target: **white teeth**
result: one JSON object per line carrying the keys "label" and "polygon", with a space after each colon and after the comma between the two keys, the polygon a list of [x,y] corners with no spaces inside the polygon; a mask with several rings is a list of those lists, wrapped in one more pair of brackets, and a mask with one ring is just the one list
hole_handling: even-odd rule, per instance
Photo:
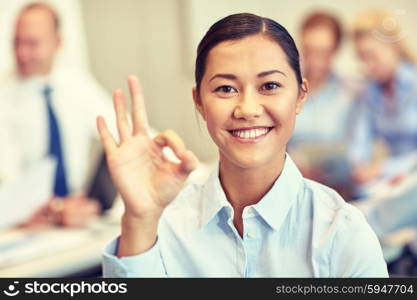
{"label": "white teeth", "polygon": [[244,139],[252,139],[260,136],[266,134],[269,130],[269,128],[256,128],[258,129],[239,130],[234,130],[232,131],[232,135],[237,136]]}

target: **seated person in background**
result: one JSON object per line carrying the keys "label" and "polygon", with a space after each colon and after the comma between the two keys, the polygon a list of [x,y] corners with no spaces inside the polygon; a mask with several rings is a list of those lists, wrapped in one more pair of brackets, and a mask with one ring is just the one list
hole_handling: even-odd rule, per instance
{"label": "seated person in background", "polygon": [[305,176],[323,183],[336,189],[343,194],[343,185],[348,179],[349,160],[340,160],[346,153],[346,144],[348,124],[353,101],[352,100],[355,87],[351,82],[343,78],[332,70],[333,61],[341,43],[343,31],[339,20],[334,16],[322,11],[313,13],[306,17],[301,26],[301,48],[303,73],[309,81],[310,92],[308,100],[297,118],[294,134],[289,143],[289,151]]}
{"label": "seated person in background", "polygon": [[[366,217],[369,224],[382,241],[390,235],[399,231],[406,228],[417,228],[417,181],[414,177],[409,177],[400,181],[394,181],[390,183],[390,189],[377,197],[365,200],[352,202],[353,204],[361,210]],[[388,270],[391,275],[404,276],[417,276],[417,240],[415,236],[411,240],[408,237],[406,242],[396,243],[396,247],[403,247],[403,251],[388,261]],[[413,176],[417,174],[415,171]]]}
{"label": "seated person in background", "polygon": [[[45,225],[56,223],[68,226],[83,226],[105,208],[107,203],[98,202],[85,196],[86,189],[94,172],[89,172],[95,161],[93,149],[95,144],[101,149],[95,123],[96,114],[101,114],[113,121],[114,115],[110,100],[107,94],[94,78],[84,71],[63,69],[58,67],[54,61],[61,45],[60,22],[57,13],[53,8],[45,4],[34,3],[25,7],[19,14],[16,24],[14,45],[16,64],[16,73],[0,91],[0,139],[2,143],[0,150],[0,184],[9,184],[21,180],[23,174],[28,174],[31,167],[47,156],[55,157],[57,165],[51,200],[46,206],[35,213],[23,226]],[[206,177],[208,167],[203,162],[192,175],[189,181],[196,182]],[[0,201],[0,205],[11,205],[10,201],[22,201],[26,199],[11,199],[7,198]],[[150,127],[151,134],[156,136],[156,131]],[[6,206],[3,211],[8,211]]]}
{"label": "seated person in background", "polygon": [[[358,16],[353,25],[353,37],[355,49],[363,67],[368,80],[363,89],[359,94],[358,103],[356,108],[349,153],[354,165],[354,178],[358,186],[356,198],[366,197],[366,191],[361,188],[367,183],[384,176],[392,176],[404,171],[401,166],[410,166],[417,163],[417,159],[414,159],[409,155],[417,151],[417,68],[412,59],[405,51],[403,33],[392,15],[383,11],[368,11]],[[387,151],[385,159],[376,159],[376,155],[373,149],[376,141],[382,141]],[[406,163],[395,163],[406,157],[411,157],[410,161]]]}
{"label": "seated person in background", "polygon": [[[8,114],[7,120],[2,120],[2,135],[8,136],[5,142],[2,138],[3,145],[1,149],[3,158],[8,148],[18,150],[19,162],[1,166],[2,183],[7,183],[13,173],[13,180],[18,180],[19,174],[23,174],[30,166],[45,157],[50,156],[54,158],[57,164],[53,187],[53,194],[49,203],[34,215],[25,225],[57,223],[68,226],[82,226],[101,211],[97,200],[87,198],[83,194],[88,178],[91,161],[91,151],[94,139],[98,140],[95,124],[95,116],[99,111],[107,115],[112,114],[110,98],[95,80],[85,72],[62,70],[54,66],[54,60],[61,44],[60,29],[60,21],[56,12],[47,4],[35,3],[27,6],[19,13],[15,27],[14,44],[14,51],[16,63],[16,75],[11,78],[3,88],[0,105]],[[24,201],[24,199],[8,199],[8,201]],[[7,206],[1,210],[7,212]]]}

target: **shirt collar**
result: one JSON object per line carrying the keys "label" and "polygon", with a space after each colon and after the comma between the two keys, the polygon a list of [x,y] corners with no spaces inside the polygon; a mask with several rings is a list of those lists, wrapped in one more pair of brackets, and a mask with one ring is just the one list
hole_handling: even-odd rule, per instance
{"label": "shirt collar", "polygon": [[395,87],[397,94],[402,89],[406,89],[407,87],[412,86],[415,84],[415,70],[413,67],[413,65],[407,62],[404,61],[400,63],[399,64],[396,71],[395,80]]}
{"label": "shirt collar", "polygon": [[42,90],[45,85],[54,86],[66,81],[67,79],[64,75],[73,71],[67,70],[65,71],[58,67],[53,67],[49,73],[44,75],[36,75],[30,76],[26,78],[20,78],[17,73],[14,78],[18,81],[20,86],[39,90],[40,89]]}
{"label": "shirt collar", "polygon": [[274,230],[278,230],[283,222],[295,200],[296,200],[302,184],[303,177],[293,161],[287,153],[286,156],[284,166],[280,175],[271,188],[267,193],[258,203],[253,206],[256,211]]}
{"label": "shirt collar", "polygon": [[219,177],[219,164],[218,162],[208,178],[203,187],[203,201],[202,206],[201,227],[207,225],[222,208],[227,206],[231,206],[227,199],[220,182]]}
{"label": "shirt collar", "polygon": [[[296,199],[302,183],[302,175],[287,153],[283,169],[280,175],[266,195],[256,204],[252,206],[257,213],[275,230],[279,229],[293,203]],[[217,164],[204,185],[203,190],[203,202],[202,207],[201,228],[206,225],[220,212],[223,207],[231,207],[222,188],[219,178],[219,164]]]}
{"label": "shirt collar", "polygon": [[[404,89],[407,93],[409,88],[415,86],[416,70],[412,64],[405,61],[401,61],[398,65],[395,71],[394,82],[394,95],[398,101],[403,101],[405,97],[397,96],[402,94]],[[374,80],[372,80],[370,85],[371,91],[371,96],[374,102],[379,103],[383,97],[382,93],[381,84]],[[377,97],[373,96],[375,95],[380,95]]]}

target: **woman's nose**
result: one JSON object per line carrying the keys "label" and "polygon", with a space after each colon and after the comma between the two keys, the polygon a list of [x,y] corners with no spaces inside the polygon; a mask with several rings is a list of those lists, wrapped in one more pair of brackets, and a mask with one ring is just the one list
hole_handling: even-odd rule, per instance
{"label": "woman's nose", "polygon": [[257,118],[261,116],[263,112],[263,107],[260,103],[260,102],[255,95],[251,94],[244,94],[239,100],[236,105],[233,116],[238,119],[250,119]]}

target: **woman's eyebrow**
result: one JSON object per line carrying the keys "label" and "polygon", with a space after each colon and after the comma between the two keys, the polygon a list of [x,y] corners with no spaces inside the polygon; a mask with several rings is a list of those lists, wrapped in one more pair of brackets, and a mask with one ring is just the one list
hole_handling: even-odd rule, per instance
{"label": "woman's eyebrow", "polygon": [[209,82],[216,78],[223,78],[232,80],[236,80],[238,78],[235,75],[231,74],[218,74],[214,75],[214,76],[210,78]]}
{"label": "woman's eyebrow", "polygon": [[286,78],[287,76],[284,72],[274,69],[276,70],[271,70],[262,72],[257,75],[258,78],[264,77],[274,73],[278,73],[284,75]]}
{"label": "woman's eyebrow", "polygon": [[[237,76],[236,76],[232,74],[226,74],[218,73],[220,74],[216,74],[210,78],[209,82],[216,78],[223,78],[231,80],[237,80]],[[287,76],[284,72],[277,70],[267,70],[269,71],[264,71],[258,74],[257,75],[258,78],[264,77],[274,73],[278,73],[284,75],[286,78]]]}

